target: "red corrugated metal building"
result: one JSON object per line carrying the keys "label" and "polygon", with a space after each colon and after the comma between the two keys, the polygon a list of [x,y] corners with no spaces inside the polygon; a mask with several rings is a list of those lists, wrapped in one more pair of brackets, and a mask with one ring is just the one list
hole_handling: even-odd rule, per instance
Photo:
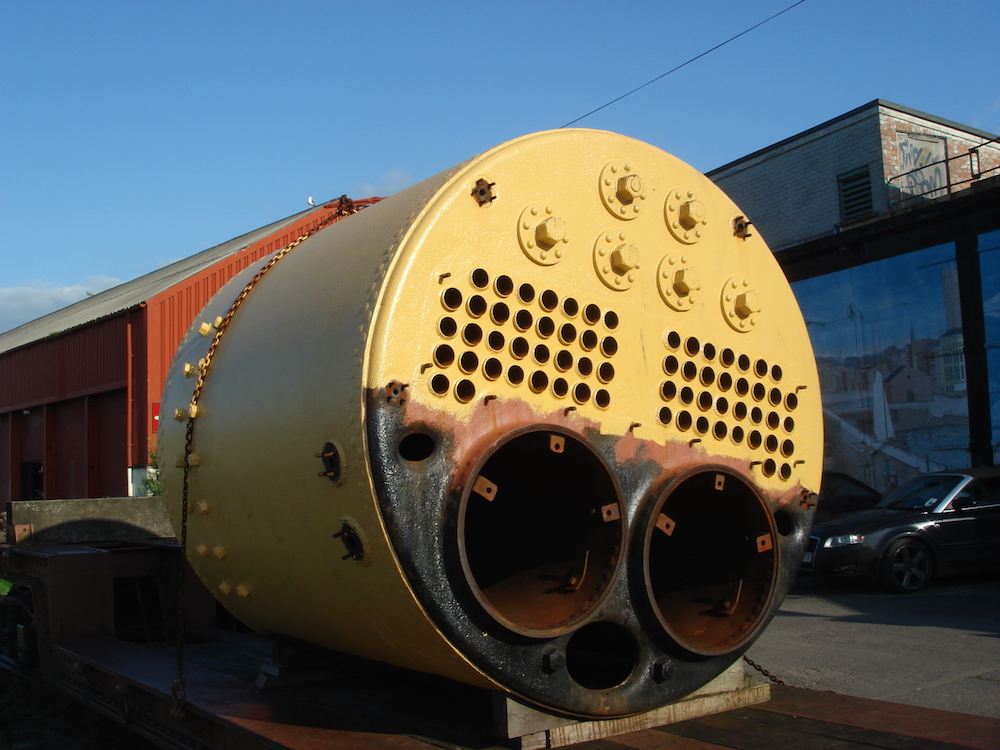
{"label": "red corrugated metal building", "polygon": [[353,202],[341,199],[289,217],[99,294],[0,335],[0,503],[23,499],[104,497],[141,494],[140,484],[155,449],[159,399],[173,354],[197,313],[218,289],[240,271],[302,236],[378,199]]}

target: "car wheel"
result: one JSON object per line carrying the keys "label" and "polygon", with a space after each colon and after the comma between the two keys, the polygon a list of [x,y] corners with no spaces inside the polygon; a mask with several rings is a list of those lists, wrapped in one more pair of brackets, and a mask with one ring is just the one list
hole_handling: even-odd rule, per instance
{"label": "car wheel", "polygon": [[924,544],[912,539],[900,539],[890,544],[883,555],[880,568],[880,579],[883,586],[892,591],[899,593],[912,593],[923,589],[931,580],[933,573],[933,563],[930,552]]}

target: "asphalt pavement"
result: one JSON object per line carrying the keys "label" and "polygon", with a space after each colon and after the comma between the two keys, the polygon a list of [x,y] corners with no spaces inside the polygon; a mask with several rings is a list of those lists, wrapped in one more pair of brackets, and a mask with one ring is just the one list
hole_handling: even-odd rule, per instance
{"label": "asphalt pavement", "polygon": [[800,576],[776,617],[746,655],[788,685],[984,716],[1000,719],[1000,572],[982,576],[949,579],[933,582],[925,591],[913,594],[890,594],[867,582],[816,579]]}

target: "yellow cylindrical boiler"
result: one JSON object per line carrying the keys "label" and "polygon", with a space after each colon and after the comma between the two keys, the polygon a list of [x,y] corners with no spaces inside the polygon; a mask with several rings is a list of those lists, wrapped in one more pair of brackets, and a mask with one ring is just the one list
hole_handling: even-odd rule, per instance
{"label": "yellow cylindrical boiler", "polygon": [[690,166],[650,145],[607,132],[568,129],[525,136],[484,153],[323,229],[233,280],[212,299],[182,343],[167,380],[159,445],[165,494],[196,575],[237,618],[264,633],[508,693],[544,709],[574,716],[621,716],[656,708],[704,685],[746,652],[780,605],[802,557],[822,468],[822,421],[817,372],[805,327],[789,286],[766,244],[723,192]]}

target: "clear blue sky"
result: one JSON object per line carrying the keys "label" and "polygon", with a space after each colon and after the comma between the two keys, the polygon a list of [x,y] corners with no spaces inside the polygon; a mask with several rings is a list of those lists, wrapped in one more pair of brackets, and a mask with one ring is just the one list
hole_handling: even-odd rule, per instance
{"label": "clear blue sky", "polygon": [[[0,331],[304,209],[308,198],[384,196],[518,135],[561,126],[790,6],[795,0],[576,2],[346,3],[299,1],[0,0]],[[995,133],[1000,132],[1000,59],[995,48],[1000,12],[999,0],[807,0],[777,19],[577,124],[643,139],[706,171],[879,98]]]}

